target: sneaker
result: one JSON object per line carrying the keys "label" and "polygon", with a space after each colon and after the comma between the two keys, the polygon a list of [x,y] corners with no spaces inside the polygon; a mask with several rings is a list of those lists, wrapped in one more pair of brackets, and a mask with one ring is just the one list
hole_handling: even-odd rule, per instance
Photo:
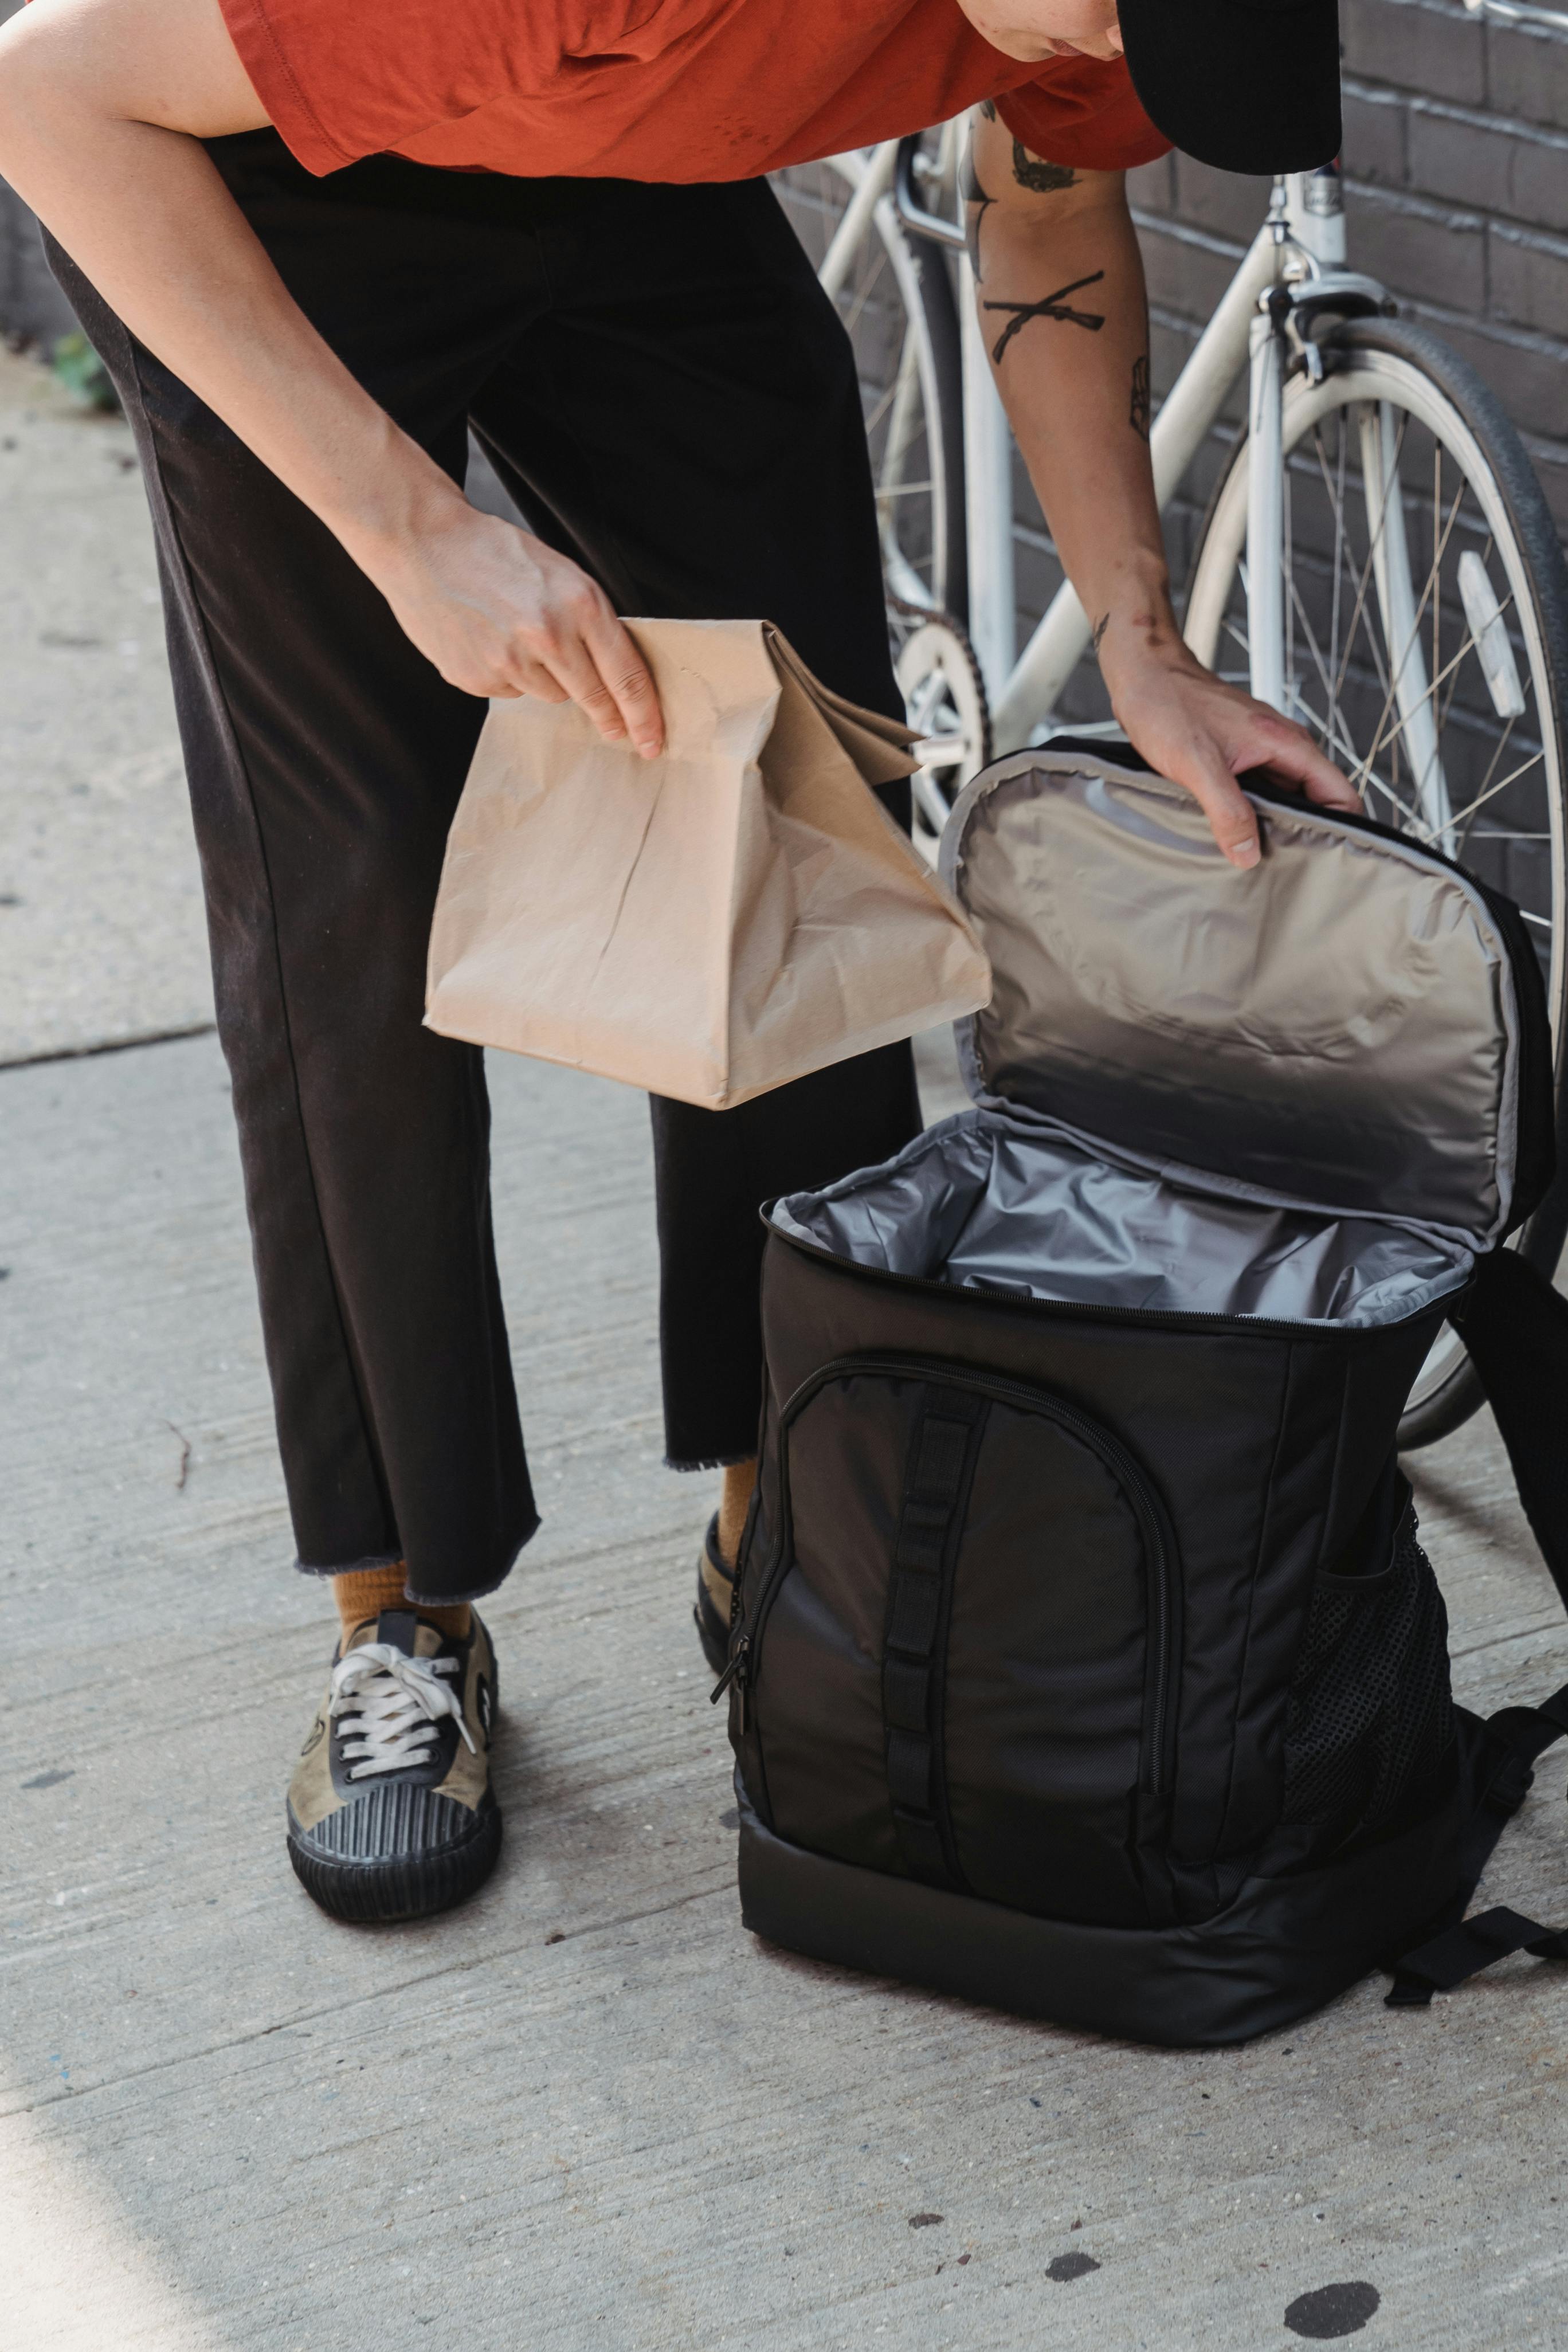
{"label": "sneaker", "polygon": [[293,1774],[288,1799],[288,1845],[294,1871],[317,1905],[336,1917],[359,1923],[405,1920],[441,1911],[471,1895],[489,1874],[499,1851],[502,1820],[489,1784],[489,1750],[497,1690],[494,1654],[488,1633],[476,1614],[467,1639],[453,1641],[410,1609],[387,1611],[359,1627],[333,1661],[328,1688]]}
{"label": "sneaker", "polygon": [[693,1614],[704,1654],[716,1675],[721,1675],[727,1667],[734,1573],[726,1563],[719,1548],[717,1513],[709,1524],[698,1571],[697,1598]]}

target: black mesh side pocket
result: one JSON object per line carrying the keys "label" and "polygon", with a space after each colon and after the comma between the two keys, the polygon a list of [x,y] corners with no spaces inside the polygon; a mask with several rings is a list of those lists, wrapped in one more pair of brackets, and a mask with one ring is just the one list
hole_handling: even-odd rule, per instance
{"label": "black mesh side pocket", "polygon": [[1387,1822],[1443,1765],[1455,1738],[1444,1601],[1419,1540],[1415,1506],[1407,1504],[1394,1531],[1386,1567],[1372,1574],[1321,1574],[1316,1580],[1306,1633],[1287,1701],[1284,1820],[1329,1831],[1335,1844],[1369,1833]]}

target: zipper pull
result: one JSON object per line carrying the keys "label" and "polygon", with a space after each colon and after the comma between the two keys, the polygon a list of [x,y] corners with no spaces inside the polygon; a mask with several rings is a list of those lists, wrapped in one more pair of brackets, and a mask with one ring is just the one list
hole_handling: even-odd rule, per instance
{"label": "zipper pull", "polygon": [[739,1729],[743,1736],[746,1728],[746,1701],[749,1684],[749,1656],[751,1643],[749,1634],[742,1633],[737,1640],[731,1655],[722,1675],[710,1694],[710,1704],[717,1704],[733,1681],[737,1685],[739,1701]]}

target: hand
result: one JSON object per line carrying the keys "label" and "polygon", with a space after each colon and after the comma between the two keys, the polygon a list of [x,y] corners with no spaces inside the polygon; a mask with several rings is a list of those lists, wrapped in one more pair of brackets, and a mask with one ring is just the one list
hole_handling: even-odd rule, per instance
{"label": "hand", "polygon": [[475,509],[455,494],[390,550],[352,550],[386,597],[402,628],[447,681],[476,696],[576,701],[606,741],[629,740],[646,760],[663,750],[664,728],[657,691],[643,658],[601,589],[579,566],[521,528]]}
{"label": "hand", "polygon": [[1101,637],[1100,657],[1115,717],[1139,752],[1157,772],[1188,789],[1204,808],[1215,841],[1230,862],[1242,869],[1257,864],[1260,852],[1256,813],[1234,778],[1250,768],[1268,768],[1325,806],[1359,814],[1362,803],[1354,789],[1301,728],[1203,667],[1180,641],[1173,622],[1161,626],[1142,614],[1119,628],[1113,620]]}

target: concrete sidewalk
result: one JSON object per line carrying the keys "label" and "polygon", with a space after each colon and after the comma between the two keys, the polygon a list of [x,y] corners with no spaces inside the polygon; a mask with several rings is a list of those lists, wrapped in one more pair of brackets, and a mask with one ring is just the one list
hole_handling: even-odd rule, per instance
{"label": "concrete sidewalk", "polygon": [[[332,1640],[320,1589],[290,1573],[222,1061],[210,1035],[0,1069],[0,1569],[7,1607],[0,2026],[0,2342],[79,2352],[300,2352],[330,2341],[382,2352],[859,2347],[1259,2352],[1345,2327],[1369,2298],[1333,2298],[1291,2332],[1286,2307],[1337,2282],[1374,2289],[1367,2347],[1558,2348],[1565,2342],[1568,1979],[1550,1964],[1513,1961],[1426,2012],[1388,2012],[1373,1980],[1309,2023],[1231,2054],[1160,2054],[1033,2026],[787,1958],[744,1935],[736,1912],[729,1754],[688,1616],[694,1559],[712,1483],[660,1468],[647,1121],[637,1097],[571,1074],[492,1056],[499,1242],[544,1529],[494,1605],[506,1725],[498,1764],[508,1835],[497,1879],[468,1909],[425,1926],[368,1934],[329,1923],[294,1885],[281,1844],[282,1791]],[[1488,1423],[1409,1465],[1453,1616],[1459,1694],[1479,1707],[1540,1696],[1568,1675],[1568,1626],[1521,1519]],[[82,688],[82,706],[37,694],[37,760],[0,780],[0,835],[58,816],[34,774],[90,782],[98,728],[119,757],[165,756],[160,709]],[[1487,1883],[1492,1897],[1562,1917],[1568,1843],[1556,1755]],[[126,1036],[157,971],[104,966],[69,1045]],[[83,438],[84,498],[136,580],[143,526]],[[166,898],[152,858],[137,887],[189,956],[188,863]],[[131,804],[106,802],[92,855],[141,856]],[[952,1079],[931,1047],[932,1108]]]}
{"label": "concrete sidewalk", "polygon": [[121,417],[84,413],[34,359],[0,351],[0,1063],[202,1025],[212,1018],[200,890],[176,740],[150,530],[130,433]]}

